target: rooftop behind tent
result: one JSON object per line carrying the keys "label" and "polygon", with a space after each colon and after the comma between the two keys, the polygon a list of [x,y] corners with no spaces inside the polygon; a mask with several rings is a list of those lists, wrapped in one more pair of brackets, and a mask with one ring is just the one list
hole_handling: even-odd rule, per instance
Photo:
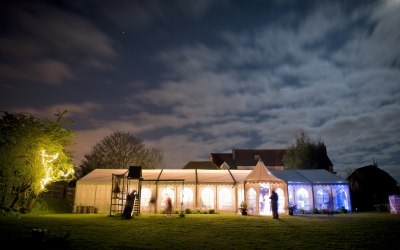
{"label": "rooftop behind tent", "polygon": [[220,169],[216,164],[210,161],[190,161],[182,168],[185,169],[212,169],[216,170]]}

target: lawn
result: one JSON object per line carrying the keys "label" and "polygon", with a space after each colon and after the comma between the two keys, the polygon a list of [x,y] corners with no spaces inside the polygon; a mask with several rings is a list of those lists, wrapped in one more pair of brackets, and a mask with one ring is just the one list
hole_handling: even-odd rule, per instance
{"label": "lawn", "polygon": [[[27,215],[19,216],[0,216],[0,241],[3,246],[7,245],[13,248],[39,245],[40,249],[188,249],[381,249],[400,249],[400,216],[387,213],[353,213],[351,214],[337,214],[330,218],[326,215],[282,216],[277,221],[270,217],[231,215],[190,214],[180,219],[177,214],[169,218],[164,215],[142,215],[135,217],[131,220],[124,220],[119,217],[110,217],[106,215],[92,214],[62,214],[38,216]],[[41,242],[36,242],[32,236],[32,231],[35,227],[46,228],[47,232]]]}

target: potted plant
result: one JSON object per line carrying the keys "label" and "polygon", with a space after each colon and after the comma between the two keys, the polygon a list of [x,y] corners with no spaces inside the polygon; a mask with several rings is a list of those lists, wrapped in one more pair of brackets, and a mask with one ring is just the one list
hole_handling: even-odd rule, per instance
{"label": "potted plant", "polygon": [[292,203],[289,203],[288,209],[289,211],[289,215],[293,215],[295,213],[297,209],[297,205]]}
{"label": "potted plant", "polygon": [[240,208],[239,209],[242,215],[247,215],[247,203],[244,201],[242,201],[240,205]]}

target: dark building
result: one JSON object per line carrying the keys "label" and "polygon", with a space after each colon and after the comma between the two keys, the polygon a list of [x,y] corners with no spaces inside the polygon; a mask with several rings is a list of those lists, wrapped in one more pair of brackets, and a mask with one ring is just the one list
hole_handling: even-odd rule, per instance
{"label": "dark building", "polygon": [[397,181],[393,178],[386,172],[375,165],[370,165],[356,169],[347,179],[349,181],[351,200],[353,211],[361,211],[384,210],[388,209],[387,205],[389,203],[388,199],[388,195],[399,194],[399,189],[397,185]]}
{"label": "dark building", "polygon": [[220,169],[219,167],[212,162],[208,161],[190,161],[182,168],[185,169],[211,169],[216,170]]}

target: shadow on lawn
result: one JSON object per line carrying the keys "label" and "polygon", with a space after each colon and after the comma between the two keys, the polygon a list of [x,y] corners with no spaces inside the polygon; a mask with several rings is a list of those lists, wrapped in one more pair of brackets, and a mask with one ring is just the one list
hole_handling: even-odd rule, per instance
{"label": "shadow on lawn", "polygon": [[50,232],[45,228],[37,228],[37,227],[31,229],[32,239],[32,245],[33,245],[35,249],[69,249],[68,238],[69,238],[71,234],[69,232],[65,231],[58,231]]}

